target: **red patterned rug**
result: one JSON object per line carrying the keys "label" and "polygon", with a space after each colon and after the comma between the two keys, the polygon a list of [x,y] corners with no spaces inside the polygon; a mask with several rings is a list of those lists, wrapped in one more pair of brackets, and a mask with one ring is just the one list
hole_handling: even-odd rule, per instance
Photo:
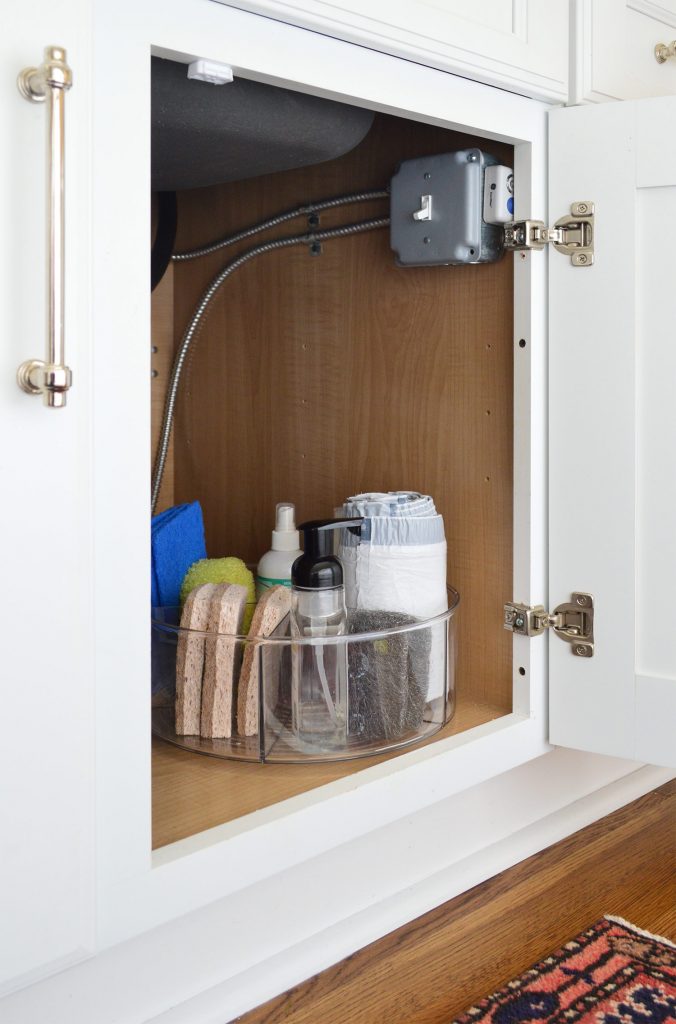
{"label": "red patterned rug", "polygon": [[651,935],[618,918],[608,916],[494,994],[482,1000],[459,1018],[456,1024],[579,1024],[676,1024],[676,945],[666,939]]}

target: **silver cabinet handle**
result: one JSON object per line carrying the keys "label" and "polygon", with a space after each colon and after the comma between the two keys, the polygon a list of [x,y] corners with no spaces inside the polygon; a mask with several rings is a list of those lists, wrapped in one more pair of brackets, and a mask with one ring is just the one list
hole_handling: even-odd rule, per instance
{"label": "silver cabinet handle", "polygon": [[65,221],[64,200],[65,154],[64,142],[65,94],[72,84],[72,73],[66,61],[66,51],[63,47],[51,46],[45,48],[43,64],[37,68],[29,67],[20,72],[17,82],[19,90],[24,97],[32,102],[47,102],[47,256],[48,262],[47,285],[48,331],[46,360],[32,359],[22,363],[17,372],[17,380],[22,390],[32,395],[42,394],[46,405],[53,408],[66,406],[66,393],[72,384],[71,370],[65,364],[64,339],[64,305]]}

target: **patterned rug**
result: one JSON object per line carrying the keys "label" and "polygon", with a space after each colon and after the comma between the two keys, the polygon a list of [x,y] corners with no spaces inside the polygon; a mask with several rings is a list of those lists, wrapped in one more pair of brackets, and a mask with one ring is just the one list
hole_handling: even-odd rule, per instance
{"label": "patterned rug", "polygon": [[494,994],[482,1000],[459,1018],[456,1024],[524,1024],[531,1021],[540,1024],[676,1024],[676,946],[668,940],[647,933],[619,918],[608,916]]}

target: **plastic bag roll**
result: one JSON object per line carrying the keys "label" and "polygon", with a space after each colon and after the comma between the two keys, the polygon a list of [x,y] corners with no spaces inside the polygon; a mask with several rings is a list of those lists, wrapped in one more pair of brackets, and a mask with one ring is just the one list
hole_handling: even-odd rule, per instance
{"label": "plastic bag roll", "polygon": [[[437,513],[432,498],[415,492],[363,493],[348,499],[342,508],[347,519],[362,515],[366,519],[359,538],[346,530],[341,532],[340,556],[344,571],[346,602],[348,609],[398,612],[419,619],[431,618],[447,610],[448,604],[446,581],[447,549],[442,516]],[[430,628],[431,639],[428,701],[444,696],[446,679],[444,623]]]}

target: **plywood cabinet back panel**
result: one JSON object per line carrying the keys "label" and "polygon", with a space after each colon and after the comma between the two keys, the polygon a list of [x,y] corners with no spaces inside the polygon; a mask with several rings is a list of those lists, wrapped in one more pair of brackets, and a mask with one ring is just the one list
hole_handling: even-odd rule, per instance
{"label": "plywood cabinet back panel", "polygon": [[[395,265],[386,230],[325,242],[318,256],[301,246],[256,257],[225,282],[195,343],[184,376],[175,430],[175,501],[201,500],[210,556],[234,554],[254,563],[269,546],[276,501],[295,501],[299,520],[329,515],[348,496],[364,490],[413,489],[432,494],[445,520],[448,543],[448,579],[460,592],[458,685],[471,699],[511,706],[511,638],[501,629],[501,606],[512,594],[512,427],[513,411],[512,262],[457,268],[401,269]],[[178,249],[209,241],[307,200],[387,185],[400,159],[477,145],[476,138],[380,115],[367,139],[351,153],[323,165],[180,194]],[[174,267],[175,331],[180,335],[204,289],[229,258],[247,247],[246,243],[199,260]],[[321,227],[388,213],[386,199],[347,207],[322,216]],[[261,237],[276,237],[305,230],[307,222],[302,218]],[[485,149],[511,164],[510,147],[486,142]]]}

